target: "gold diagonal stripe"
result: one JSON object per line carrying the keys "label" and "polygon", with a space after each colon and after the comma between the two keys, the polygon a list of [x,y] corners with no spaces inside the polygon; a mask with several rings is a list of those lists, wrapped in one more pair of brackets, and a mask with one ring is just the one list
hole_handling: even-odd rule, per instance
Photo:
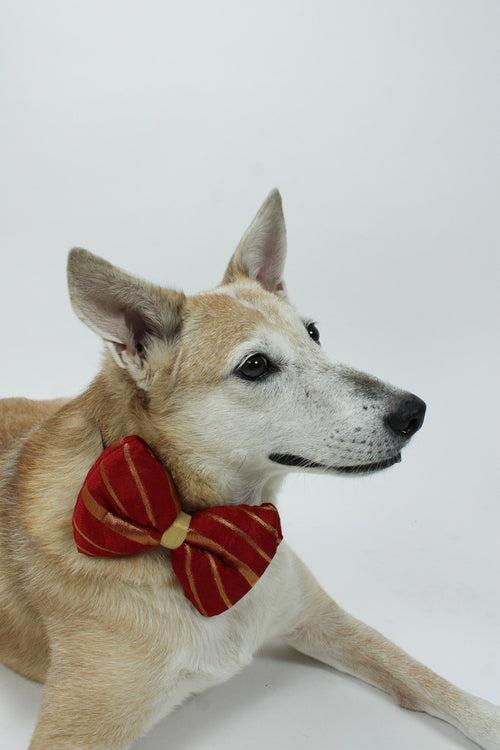
{"label": "gold diagonal stripe", "polygon": [[208,616],[207,612],[203,606],[199,596],[198,591],[194,579],[191,562],[191,550],[187,544],[184,548],[185,554],[185,570],[188,581],[190,588],[199,610],[204,616]]}
{"label": "gold diagonal stripe", "polygon": [[124,516],[129,516],[129,514],[118,498],[110,482],[104,467],[103,460],[99,464],[99,469],[100,475],[109,494],[113,500],[117,507]]}
{"label": "gold diagonal stripe", "polygon": [[257,514],[247,508],[239,508],[242,510],[248,515],[256,521],[276,537],[279,535],[276,529],[265,521]]}
{"label": "gold diagonal stripe", "polygon": [[114,551],[104,547],[94,542],[84,534],[78,526],[75,519],[73,519],[73,523],[75,528],[78,533],[84,540],[97,549],[98,549],[107,553],[115,555],[116,554]]}
{"label": "gold diagonal stripe", "polygon": [[213,556],[209,552],[207,554],[212,571],[214,579],[218,592],[227,608],[229,608],[234,604],[229,598],[222,582],[219,571],[217,567],[216,562]]}
{"label": "gold diagonal stripe", "polygon": [[123,445],[124,456],[130,471],[133,477],[143,503],[149,520],[152,526],[156,526],[156,522],[148,496],[140,478],[130,453],[129,445],[127,443]]}
{"label": "gold diagonal stripe", "polygon": [[82,488],[81,496],[84,504],[87,510],[97,519],[102,522],[107,511],[97,502],[91,494],[86,485],[85,484]]}
{"label": "gold diagonal stripe", "polygon": [[88,512],[108,528],[118,534],[137,543],[154,546],[158,546],[158,541],[141,530],[136,528],[131,524],[111,514],[96,501],[89,491],[86,485],[82,489],[81,497]]}
{"label": "gold diagonal stripe", "polygon": [[271,559],[267,553],[245,532],[233,523],[222,517],[210,512],[205,512],[208,516],[230,529],[239,536],[255,550],[266,562],[270,563]]}
{"label": "gold diagonal stripe", "polygon": [[264,503],[260,506],[262,507],[275,512],[276,513],[278,513],[278,511],[276,507],[271,503]]}
{"label": "gold diagonal stripe", "polygon": [[249,585],[253,587],[260,577],[254,571],[234,555],[230,553],[221,545],[208,538],[201,534],[190,529],[188,533],[188,540],[201,545],[201,547],[211,550],[211,549],[231,561],[243,576]]}

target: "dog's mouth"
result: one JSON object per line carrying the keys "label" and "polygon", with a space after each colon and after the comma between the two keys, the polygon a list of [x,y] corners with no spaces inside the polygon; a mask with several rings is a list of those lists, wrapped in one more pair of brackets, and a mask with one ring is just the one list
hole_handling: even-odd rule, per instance
{"label": "dog's mouth", "polygon": [[401,452],[395,455],[382,461],[350,466],[329,466],[321,463],[315,462],[305,458],[291,454],[272,453],[269,457],[272,462],[288,466],[306,469],[320,469],[345,474],[364,474],[379,471],[387,468],[401,461]]}

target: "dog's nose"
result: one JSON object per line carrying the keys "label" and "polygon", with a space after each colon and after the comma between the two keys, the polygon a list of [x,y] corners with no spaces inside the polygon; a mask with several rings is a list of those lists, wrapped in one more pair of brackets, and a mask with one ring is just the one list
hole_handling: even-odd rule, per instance
{"label": "dog's nose", "polygon": [[409,438],[419,430],[423,423],[426,409],[426,405],[424,401],[416,396],[412,395],[402,399],[398,405],[396,410],[389,415],[385,420],[390,429],[399,436]]}

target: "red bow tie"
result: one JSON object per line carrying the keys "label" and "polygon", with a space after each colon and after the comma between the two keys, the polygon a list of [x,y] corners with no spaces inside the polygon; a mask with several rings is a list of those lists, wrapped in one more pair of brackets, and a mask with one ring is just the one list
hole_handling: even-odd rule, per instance
{"label": "red bow tie", "polygon": [[152,452],[148,445],[138,436],[128,436],[104,450],[90,470],[78,496],[73,515],[73,532],[78,551],[90,556],[111,557],[127,555],[162,546],[170,549],[173,569],[187,597],[204,617],[216,615],[231,607],[248,592],[263,574],[274,556],[282,537],[278,511],[270,502],[259,506],[240,505],[218,506],[197,511],[191,516],[183,512],[170,474]]}

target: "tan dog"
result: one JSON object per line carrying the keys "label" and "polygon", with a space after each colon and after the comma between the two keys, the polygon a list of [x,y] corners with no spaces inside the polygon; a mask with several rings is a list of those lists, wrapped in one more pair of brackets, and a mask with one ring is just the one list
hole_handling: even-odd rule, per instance
{"label": "tan dog", "polygon": [[71,513],[83,479],[102,448],[101,435],[108,443],[129,434],[141,434],[171,471],[186,511],[219,503],[271,501],[286,471],[297,469],[346,472],[378,470],[399,460],[401,448],[424,421],[424,402],[368,376],[328,362],[319,346],[315,324],[301,319],[287,301],[283,281],[286,241],[280,196],[272,192],[244,236],[227,269],[222,286],[210,292],[190,297],[140,281],[85,251],[71,251],[68,269],[70,295],[77,315],[104,339],[109,351],[102,370],[86,392],[74,400],[37,403],[17,398],[0,402],[0,657],[5,664],[29,678],[45,682],[42,707],[30,750],[118,750],[126,747],[189,695],[226,680],[247,664],[264,641],[279,635],[301,651],[392,693],[401,705],[445,719],[488,750],[500,750],[500,709],[460,690],[415,661],[379,634],[338,608],[284,542],[265,574],[248,595],[225,613],[204,619],[184,596],[172,572],[166,549],[119,559],[89,558],[77,552],[72,536]]}

